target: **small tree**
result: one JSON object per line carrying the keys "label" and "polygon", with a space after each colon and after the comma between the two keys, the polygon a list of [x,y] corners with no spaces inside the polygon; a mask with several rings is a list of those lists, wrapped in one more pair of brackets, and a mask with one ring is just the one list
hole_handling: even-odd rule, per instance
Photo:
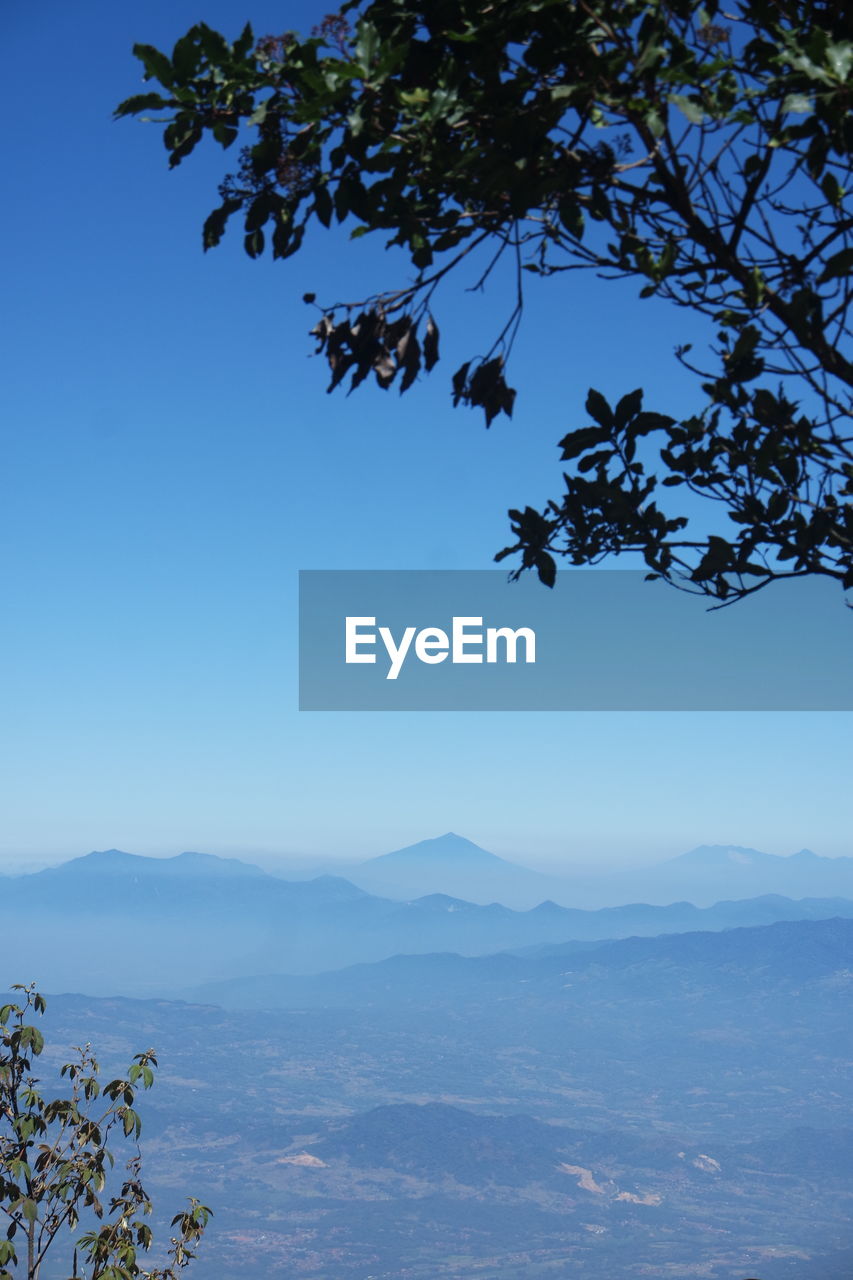
{"label": "small tree", "polygon": [[[208,134],[224,148],[244,138],[239,165],[220,185],[221,202],[203,226],[204,249],[218,244],[229,221],[242,219],[247,254],[285,258],[299,250],[309,223],[353,222],[353,236],[376,231],[408,253],[415,275],[409,284],[323,308],[313,330],[335,386],[374,380],[405,392],[438,362],[437,308],[451,281],[477,288],[503,266],[511,271],[516,299],[504,324],[452,374],[452,401],[482,408],[487,423],[513,408],[516,393],[507,380],[513,340],[523,316],[525,280],[591,268],[602,278],[633,277],[643,298],[655,295],[708,318],[714,335],[709,356],[675,352],[698,379],[695,408],[682,420],[643,408],[640,390],[609,400],[593,391],[585,401],[589,418],[561,440],[565,491],[545,507],[510,511],[515,541],[503,551],[553,583],[556,553],[581,566],[626,552],[642,557],[653,576],[723,600],[745,595],[781,577],[821,575],[853,587],[853,440],[849,426],[853,372],[849,304],[853,287],[853,209],[851,203],[853,43],[847,6],[834,0],[600,0],[349,0],[304,40],[290,32],[256,40],[249,26],[233,44],[202,23],[178,40],[170,55],[143,43],[135,47],[146,76],[163,88],[125,100],[117,114],[166,111],[164,141],[174,167]],[[686,491],[717,503],[717,531],[696,530],[678,496]],[[544,347],[566,346],[564,334],[542,333]]]}
{"label": "small tree", "polygon": [[[69,1097],[45,1096],[31,1063],[43,1053],[44,1036],[28,1017],[45,1013],[45,1001],[33,985],[12,987],[23,994],[18,1002],[0,1006],[0,1208],[6,1220],[5,1238],[0,1238],[0,1280],[13,1280],[12,1266],[28,1280],[36,1280],[48,1253],[66,1254],[67,1274],[101,1280],[174,1280],[191,1259],[212,1211],[192,1198],[188,1209],[172,1218],[173,1229],[166,1265],[149,1270],[140,1265],[139,1256],[152,1246],[152,1231],[146,1220],[153,1208],[141,1181],[141,1158],[138,1148],[127,1162],[123,1179],[112,1195],[107,1181],[115,1160],[108,1142],[115,1133],[133,1141],[139,1138],[142,1123],[134,1107],[136,1092],[152,1087],[157,1060],[152,1050],[135,1055],[126,1077],[99,1084],[99,1066],[88,1045],[76,1050],[75,1059],[61,1067],[60,1076],[70,1081]],[[89,1218],[89,1229],[75,1240],[74,1231]]]}

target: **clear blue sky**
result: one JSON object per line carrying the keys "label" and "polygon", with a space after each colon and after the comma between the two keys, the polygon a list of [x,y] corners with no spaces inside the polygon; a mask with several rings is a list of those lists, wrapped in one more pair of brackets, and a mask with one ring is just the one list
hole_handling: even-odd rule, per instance
{"label": "clear blue sky", "polygon": [[[650,861],[704,842],[748,844],[782,854],[806,845],[826,854],[850,853],[851,722],[843,714],[619,714],[300,715],[296,709],[295,597],[298,568],[483,568],[507,538],[506,507],[543,500],[561,487],[556,440],[582,418],[589,383],[617,394],[643,383],[655,408],[688,408],[692,389],[670,357],[674,342],[703,334],[688,316],[634,300],[633,290],[574,281],[533,291],[513,371],[521,393],[515,419],[484,431],[480,416],[450,409],[448,383],[455,353],[471,354],[471,332],[487,347],[501,292],[438,303],[446,355],[435,374],[405,399],[370,388],[350,398],[324,396],[324,367],[310,357],[304,290],[326,298],[358,295],[375,279],[382,248],[318,235],[296,260],[249,262],[236,235],[204,257],[199,232],[228,157],[205,149],[171,174],[156,126],[110,119],[114,104],[141,86],[134,39],[166,46],[200,17],[234,36],[248,17],[258,33],[313,25],[330,5],[223,4],[223,0],[29,5],[11,0],[1,19],[7,49],[5,153],[3,354],[0,690],[0,787],[4,792],[0,863],[33,864],[113,845],[144,854],[189,848],[259,857],[281,853],[372,854],[453,828],[499,853],[542,859]],[[404,265],[387,255],[384,280],[398,282]]]}

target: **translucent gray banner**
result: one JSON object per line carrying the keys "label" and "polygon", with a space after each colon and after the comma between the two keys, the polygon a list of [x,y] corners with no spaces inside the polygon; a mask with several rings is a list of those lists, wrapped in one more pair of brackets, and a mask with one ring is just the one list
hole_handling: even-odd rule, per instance
{"label": "translucent gray banner", "polygon": [[709,610],[708,601],[644,579],[643,571],[562,571],[552,591],[532,577],[511,584],[503,571],[329,571],[300,573],[300,709],[313,711],[662,710],[853,710],[853,615],[837,585],[817,580],[784,581],[725,609]]}

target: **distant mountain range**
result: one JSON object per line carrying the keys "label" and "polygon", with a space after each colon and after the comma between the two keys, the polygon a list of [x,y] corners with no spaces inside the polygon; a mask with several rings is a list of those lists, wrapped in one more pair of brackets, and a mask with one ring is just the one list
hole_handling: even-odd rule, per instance
{"label": "distant mountain range", "polygon": [[[28,969],[7,974],[9,981],[34,979],[55,990],[78,990],[95,994],[172,994],[205,983],[268,973],[306,974],[384,959],[398,953],[454,952],[467,957],[509,950],[543,951],[560,944],[769,924],[775,921],[853,917],[853,901],[842,898],[807,898],[796,902],[780,895],[764,895],[743,901],[722,901],[703,909],[682,900],[666,906],[639,903],[590,911],[545,902],[521,912],[496,903],[482,905],[438,893],[400,902],[372,894],[341,877],[324,876],[308,881],[287,881],[236,860],[189,852],[169,859],[146,858],[110,850],[91,854],[51,869],[1,880],[6,953]],[[424,853],[416,848],[389,855],[384,865],[419,865]],[[464,856],[491,869],[493,856],[480,849]]]}
{"label": "distant mountain range", "polygon": [[823,858],[807,848],[784,858],[740,846],[713,845],[700,847],[635,875],[621,876],[622,888],[630,890],[643,884],[648,890],[648,900],[661,901],[670,895],[687,897],[699,906],[721,897],[744,898],[761,894],[776,893],[791,897],[810,896],[847,896],[853,894],[853,857]]}
{"label": "distant mountain range", "polygon": [[[307,881],[346,882],[371,895],[402,902],[437,894],[480,905],[498,904],[525,911],[549,900],[562,906],[589,909],[639,902],[660,906],[683,901],[706,907],[720,901],[776,895],[792,898],[853,898],[853,857],[821,857],[807,848],[785,858],[742,846],[705,845],[652,866],[582,873],[545,873],[497,856],[464,837],[451,832],[357,863],[341,860],[283,870],[274,877],[295,884]],[[140,858],[114,849],[72,860],[45,872],[49,875],[66,867],[91,876],[123,874],[132,868],[138,877],[150,871],[159,877],[167,865],[176,879],[202,875],[239,878],[269,874],[247,862],[187,852],[176,858]],[[317,875],[317,865],[321,865],[325,875]]]}
{"label": "distant mountain range", "polygon": [[[825,858],[805,849],[786,858],[739,846],[704,846],[652,866],[580,874],[537,871],[495,855],[462,836],[450,832],[359,863],[339,861],[326,867],[371,893],[399,900],[441,893],[483,905],[495,902],[518,909],[529,909],[548,899],[565,906],[589,909],[638,901],[660,905],[683,899],[707,907],[717,901],[773,894],[791,897],[853,897],[853,858]],[[304,869],[288,873],[304,879],[309,873]]]}

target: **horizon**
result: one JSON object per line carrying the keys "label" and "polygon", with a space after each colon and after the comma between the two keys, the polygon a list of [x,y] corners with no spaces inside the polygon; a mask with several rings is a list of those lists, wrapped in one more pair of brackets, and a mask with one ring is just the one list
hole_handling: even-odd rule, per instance
{"label": "horizon", "polygon": [[[542,871],[552,876],[560,876],[558,867],[562,867],[566,876],[591,873],[592,868],[584,862],[537,862],[532,859],[496,852],[457,832],[447,831],[437,836],[425,836],[390,850],[383,850],[367,857],[355,852],[342,852],[314,855],[266,851],[236,850],[228,852],[191,848],[155,852],[125,849],[113,844],[103,848],[59,854],[30,868],[11,859],[0,859],[0,875],[9,874],[6,867],[15,866],[14,875],[33,874],[94,856],[113,854],[159,861],[169,861],[188,856],[198,856],[226,862],[237,862],[266,871],[274,871],[277,865],[286,870],[289,863],[307,868],[313,865],[351,865],[355,867],[450,838],[462,841],[494,857],[525,870]],[[702,842],[674,854],[667,854],[646,865],[650,868],[662,866],[700,851],[727,851],[773,857],[783,861],[805,854],[828,862],[853,856],[853,852],[847,853],[824,854],[807,846],[785,852],[776,851],[726,842]],[[632,869],[643,869],[632,864]]]}

